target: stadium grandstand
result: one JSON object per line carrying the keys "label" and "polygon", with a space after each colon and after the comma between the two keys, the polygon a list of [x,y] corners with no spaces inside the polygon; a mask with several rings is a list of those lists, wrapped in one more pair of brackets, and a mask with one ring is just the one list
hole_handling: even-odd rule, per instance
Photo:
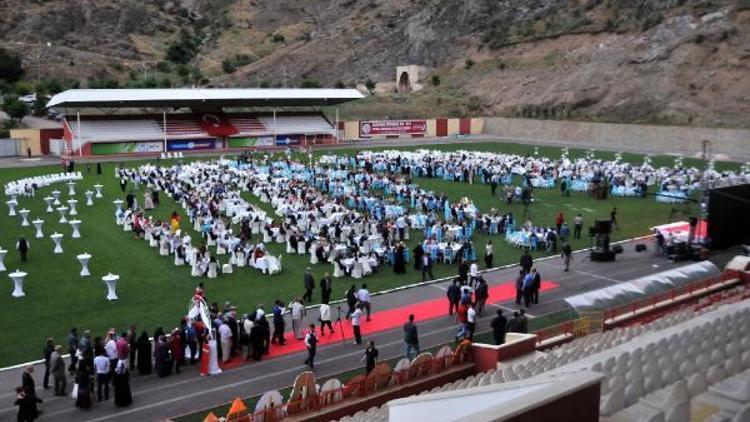
{"label": "stadium grandstand", "polygon": [[98,89],[76,89],[65,91],[51,98],[46,107],[60,112],[64,116],[63,123],[64,138],[55,149],[63,155],[105,155],[110,154],[182,152],[239,148],[297,145],[301,146],[329,144],[338,139],[338,122],[331,122],[318,108],[324,106],[332,106],[362,98],[362,94],[352,89]]}

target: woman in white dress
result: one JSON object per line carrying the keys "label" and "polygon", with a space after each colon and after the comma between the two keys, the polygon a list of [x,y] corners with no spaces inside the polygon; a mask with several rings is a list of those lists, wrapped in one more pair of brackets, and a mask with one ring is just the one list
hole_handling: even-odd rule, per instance
{"label": "woman in white dress", "polygon": [[216,331],[211,329],[211,337],[209,341],[209,375],[213,375],[220,374],[222,371],[219,366],[218,361],[218,351],[216,339]]}

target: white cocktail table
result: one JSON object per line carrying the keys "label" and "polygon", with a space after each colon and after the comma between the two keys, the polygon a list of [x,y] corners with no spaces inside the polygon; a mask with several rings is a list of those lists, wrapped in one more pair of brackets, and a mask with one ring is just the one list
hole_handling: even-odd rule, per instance
{"label": "white cocktail table", "polygon": [[113,203],[116,207],[116,213],[119,214],[122,210],[122,206],[124,202],[124,201],[120,199],[117,199],[113,201]]}
{"label": "white cocktail table", "polygon": [[71,225],[72,229],[72,233],[71,237],[74,238],[80,238],[81,236],[79,231],[80,223],[81,225],[81,220],[70,220],[69,223]]}
{"label": "white cocktail table", "polygon": [[92,256],[93,255],[87,254],[89,253],[84,253],[82,254],[77,255],[77,259],[78,259],[82,267],[81,271],[80,273],[81,277],[86,277],[91,275],[88,266],[88,264]]}
{"label": "white cocktail table", "polygon": [[17,206],[18,202],[14,199],[13,199],[6,202],[9,208],[9,212],[8,216],[16,216],[16,212],[15,207]]}
{"label": "white cocktail table", "polygon": [[58,190],[54,190],[51,192],[54,198],[53,205],[60,205],[61,203],[59,199],[60,193],[60,191]]}
{"label": "white cocktail table", "polygon": [[50,213],[54,212],[54,208],[52,207],[54,199],[53,197],[48,197],[50,196],[46,197],[45,196],[44,201],[45,201],[47,206],[46,211],[46,212]]}
{"label": "white cocktail table", "polygon": [[116,289],[117,281],[119,280],[119,276],[111,273],[101,278],[106,284],[108,289],[107,300],[111,301],[113,300],[117,300],[118,298],[116,294]]}
{"label": "white cocktail table", "polygon": [[6,268],[4,264],[4,259],[7,254],[8,251],[3,249],[0,249],[0,272],[6,271]]}
{"label": "white cocktail table", "polygon": [[37,219],[33,221],[32,222],[36,229],[36,233],[35,237],[38,239],[44,237],[44,232],[43,234],[42,228],[44,221],[45,220]]}
{"label": "white cocktail table", "polygon": [[27,273],[19,270],[17,270],[14,272],[9,274],[9,278],[10,277],[14,284],[14,290],[12,296],[17,298],[26,296],[23,290],[23,284],[25,276],[27,276]]}
{"label": "white cocktail table", "polygon": [[68,222],[67,218],[66,217],[66,213],[68,209],[68,207],[62,206],[60,207],[57,208],[58,213],[59,211],[60,217],[59,223],[64,224]]}
{"label": "white cocktail table", "polygon": [[94,187],[96,191],[96,193],[95,197],[97,198],[101,198],[103,197],[102,192],[103,185],[99,184],[94,185]]}
{"label": "white cocktail table", "polygon": [[94,192],[89,190],[85,192],[86,200],[86,205],[89,206],[93,206],[93,199]]}
{"label": "white cocktail table", "polygon": [[22,227],[26,227],[30,225],[30,224],[28,220],[28,216],[30,212],[30,210],[24,208],[24,209],[19,210],[18,213],[21,216],[22,220],[21,225]]}
{"label": "white cocktail table", "polygon": [[56,254],[60,254],[64,252],[61,246],[61,241],[64,235],[56,232],[54,234],[50,235],[50,238],[54,241],[55,245],[54,251],[52,251]]}
{"label": "white cocktail table", "polygon": [[67,183],[69,190],[68,194],[69,196],[73,196],[76,194],[75,189],[76,183],[73,181],[71,181]]}
{"label": "white cocktail table", "polygon": [[70,208],[69,215],[73,216],[78,214],[76,208],[78,201],[74,199],[71,199],[67,201],[67,202]]}

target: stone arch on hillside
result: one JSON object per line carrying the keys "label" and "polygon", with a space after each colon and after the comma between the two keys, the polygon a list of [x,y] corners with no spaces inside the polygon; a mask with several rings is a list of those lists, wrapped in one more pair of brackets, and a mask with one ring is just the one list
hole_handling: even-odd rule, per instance
{"label": "stone arch on hillside", "polygon": [[411,87],[409,75],[407,71],[402,71],[398,79],[398,92],[401,93],[407,93],[411,91]]}

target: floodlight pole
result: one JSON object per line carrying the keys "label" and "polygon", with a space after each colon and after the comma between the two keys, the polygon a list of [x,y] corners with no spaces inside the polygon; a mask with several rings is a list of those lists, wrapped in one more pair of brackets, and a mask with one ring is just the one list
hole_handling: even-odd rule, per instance
{"label": "floodlight pole", "polygon": [[276,116],[276,110],[274,107],[273,112],[273,138],[274,146],[276,146],[277,129]]}
{"label": "floodlight pole", "polygon": [[166,113],[166,109],[164,109],[163,112],[163,137],[164,151],[166,154],[167,150],[167,132]]}
{"label": "floodlight pole", "polygon": [[337,107],[335,111],[335,122],[336,144],[340,144],[340,134],[339,115],[339,108]]}
{"label": "floodlight pole", "polygon": [[77,136],[75,139],[77,140],[79,151],[79,156],[82,156],[81,134],[81,125],[80,114],[80,110],[76,110],[77,120]]}

